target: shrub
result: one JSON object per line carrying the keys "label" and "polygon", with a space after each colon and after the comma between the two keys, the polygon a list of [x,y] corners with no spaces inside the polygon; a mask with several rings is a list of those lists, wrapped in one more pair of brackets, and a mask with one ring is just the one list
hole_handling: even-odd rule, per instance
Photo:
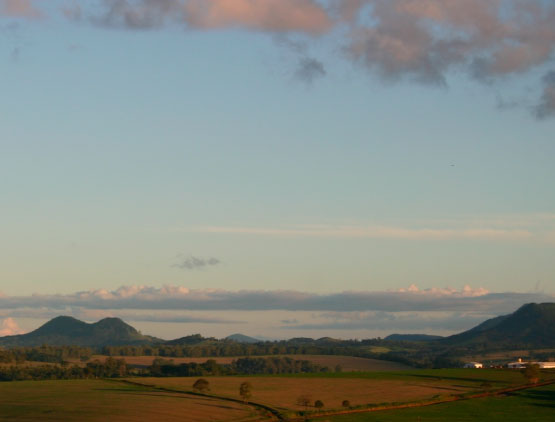
{"label": "shrub", "polygon": [[205,379],[203,378],[199,378],[193,385],[193,389],[199,392],[203,393],[210,390],[209,382]]}

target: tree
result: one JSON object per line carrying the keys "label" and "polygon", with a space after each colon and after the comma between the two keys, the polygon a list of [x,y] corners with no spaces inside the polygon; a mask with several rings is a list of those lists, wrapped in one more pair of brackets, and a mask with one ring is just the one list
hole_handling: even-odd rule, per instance
{"label": "tree", "polygon": [[298,405],[307,407],[310,406],[311,402],[312,402],[312,398],[310,395],[306,394],[302,394],[297,398],[296,402]]}
{"label": "tree", "polygon": [[199,378],[193,385],[193,389],[201,393],[204,393],[211,390],[210,389],[209,383],[206,379],[202,378]]}
{"label": "tree", "polygon": [[320,409],[324,407],[324,403],[320,400],[316,400],[314,404],[314,406],[318,409]]}
{"label": "tree", "polygon": [[538,364],[532,363],[530,363],[526,365],[526,366],[522,371],[523,374],[530,383],[534,383],[534,384],[538,382],[540,374],[540,368]]}
{"label": "tree", "polygon": [[252,394],[252,385],[248,382],[244,382],[240,384],[239,393],[243,400],[246,402],[251,398]]}
{"label": "tree", "polygon": [[344,407],[350,407],[350,401],[348,400],[343,400],[342,405]]}
{"label": "tree", "polygon": [[484,390],[490,390],[492,388],[492,384],[490,382],[486,381],[482,383],[481,386]]}

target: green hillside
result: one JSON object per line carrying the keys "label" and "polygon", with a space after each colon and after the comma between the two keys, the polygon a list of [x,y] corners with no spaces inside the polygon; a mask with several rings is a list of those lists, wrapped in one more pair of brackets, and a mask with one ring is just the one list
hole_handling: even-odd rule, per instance
{"label": "green hillside", "polygon": [[452,346],[466,346],[474,344],[480,344],[493,345],[497,348],[504,347],[514,347],[518,346],[538,348],[555,348],[555,303],[547,303],[537,304],[531,303],[523,306],[512,314],[498,317],[488,320],[468,331],[439,340],[439,343]]}

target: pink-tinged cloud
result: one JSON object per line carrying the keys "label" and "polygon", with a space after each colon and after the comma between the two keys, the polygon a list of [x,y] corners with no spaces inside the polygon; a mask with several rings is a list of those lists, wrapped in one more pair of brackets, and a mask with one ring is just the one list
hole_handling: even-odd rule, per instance
{"label": "pink-tinged cloud", "polygon": [[0,325],[0,337],[5,336],[9,336],[13,335],[22,334],[24,331],[20,329],[20,328],[13,318],[9,317],[9,318],[4,319]]}
{"label": "pink-tinged cloud", "polygon": [[331,20],[323,7],[312,0],[190,0],[185,3],[186,20],[190,26],[203,29],[234,27],[244,27],[249,29],[267,31],[295,31],[313,34],[321,34],[329,30],[332,26]]}
{"label": "pink-tinged cloud", "polygon": [[[521,1],[500,0],[367,0],[351,3],[360,6],[354,14],[351,41],[347,49],[353,58],[371,68],[376,68],[386,77],[394,78],[410,76],[424,82],[444,83],[445,73],[455,66],[467,67],[473,75],[484,78],[525,71],[547,62],[555,50],[555,5],[538,0]],[[371,23],[354,23],[363,5],[370,5]]]}
{"label": "pink-tinged cloud", "polygon": [[42,13],[36,8],[31,0],[0,0],[0,15],[10,16],[11,17],[34,18],[38,18],[42,16]]}

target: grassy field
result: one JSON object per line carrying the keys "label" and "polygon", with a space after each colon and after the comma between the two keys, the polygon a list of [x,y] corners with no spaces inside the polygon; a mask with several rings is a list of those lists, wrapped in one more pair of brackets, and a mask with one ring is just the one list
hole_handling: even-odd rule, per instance
{"label": "grassy field", "polygon": [[[343,400],[349,400],[352,406],[374,404],[389,404],[450,397],[483,391],[482,383],[487,382],[494,388],[505,388],[521,385],[526,381],[519,371],[505,370],[444,369],[379,372],[353,372],[237,377],[205,377],[210,384],[212,398],[189,394],[197,378],[130,378],[130,382],[146,384],[142,386],[128,384],[125,380],[26,381],[0,383],[0,421],[33,421],[37,420],[66,421],[124,421],[149,420],[205,422],[233,421],[242,422],[264,420],[255,404],[264,404],[286,414],[296,411],[315,411],[313,406],[305,407],[296,403],[299,396],[307,394],[311,399],[324,401],[324,410],[340,409]],[[497,421],[510,422],[525,419],[529,421],[548,421],[547,415],[553,416],[555,409],[555,386],[513,392],[505,396],[466,400],[411,409],[382,411],[341,416],[329,416],[318,420],[334,422],[394,421]],[[252,405],[229,401],[224,398],[239,399],[239,386],[244,380],[252,384]],[[555,378],[555,373],[546,371],[541,374],[543,379]]]}
{"label": "grassy field", "polygon": [[[219,377],[208,377],[213,395],[238,398],[238,388],[241,382],[248,381],[254,386],[252,400],[282,410],[306,410],[303,406],[297,404],[297,398],[304,394],[309,394],[313,400],[321,400],[324,404],[324,409],[341,408],[342,400],[349,400],[353,406],[371,403],[398,402],[411,401],[481,390],[481,384],[488,381],[495,389],[523,383],[524,379],[518,371],[480,370],[458,370],[416,370],[401,372],[381,372],[322,374],[299,374],[283,376]],[[190,389],[196,378],[141,378],[140,382],[186,391]]]}
{"label": "grassy field", "polygon": [[210,398],[160,392],[153,389],[107,381],[95,380],[75,380],[69,381],[59,380],[57,381],[33,381],[0,383],[0,421],[110,421],[137,421],[141,420],[164,421],[218,422],[229,421],[242,422],[263,420],[251,406]]}
{"label": "grassy field", "polygon": [[546,422],[555,420],[555,385],[519,391],[506,396],[466,400],[418,408],[376,412],[321,418],[313,421],[344,422],[402,422],[406,421],[431,422],[473,422],[477,421],[492,422],[500,421],[505,422]]}
{"label": "grassy field", "polygon": [[[398,371],[411,369],[411,367],[399,363],[381,360],[363,358],[346,356],[322,355],[280,355],[271,357],[289,357],[296,360],[306,360],[319,365],[329,367],[332,371],[339,364],[343,371]],[[210,358],[221,364],[230,364],[232,361],[242,357],[211,357],[192,358],[189,357],[185,358],[163,358],[173,360],[175,364],[188,363],[192,362],[199,363],[204,363]],[[123,358],[129,365],[144,366],[150,366],[156,357],[154,356],[125,356],[116,358]],[[91,360],[97,359],[103,362],[108,356],[100,355],[94,355]],[[75,363],[84,364],[76,360],[75,360]],[[259,356],[250,356],[256,358]],[[269,356],[260,356],[264,358]]]}

